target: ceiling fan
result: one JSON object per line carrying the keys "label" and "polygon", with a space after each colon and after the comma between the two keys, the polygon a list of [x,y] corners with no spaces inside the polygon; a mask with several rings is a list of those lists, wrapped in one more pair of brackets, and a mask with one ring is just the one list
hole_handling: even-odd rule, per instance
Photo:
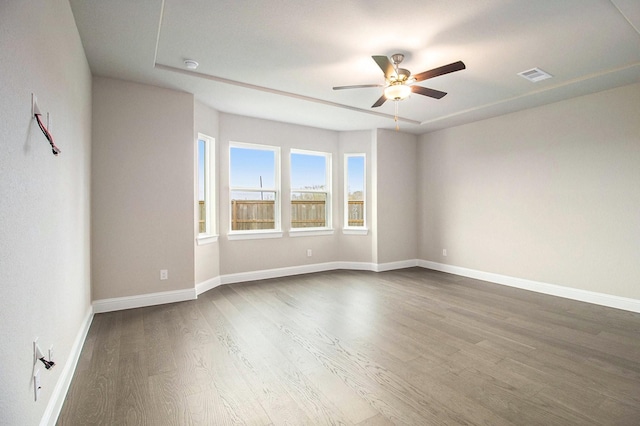
{"label": "ceiling fan", "polygon": [[378,87],[384,87],[383,94],[372,106],[372,108],[379,107],[387,100],[392,100],[397,101],[405,99],[412,93],[439,99],[443,97],[448,93],[420,86],[413,84],[415,83],[449,73],[462,70],[466,68],[465,64],[461,61],[456,62],[426,71],[413,75],[407,69],[399,68],[399,64],[403,61],[405,55],[398,53],[391,56],[391,60],[385,56],[377,55],[372,57],[373,59],[383,71],[385,78],[385,84],[367,84],[361,85],[339,86],[333,87],[333,90],[339,90],[359,88]]}

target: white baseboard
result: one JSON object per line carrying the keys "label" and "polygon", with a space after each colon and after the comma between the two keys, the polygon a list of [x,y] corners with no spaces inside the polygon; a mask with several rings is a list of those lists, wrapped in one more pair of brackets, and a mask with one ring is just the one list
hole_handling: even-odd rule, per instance
{"label": "white baseboard", "polygon": [[378,264],[367,262],[348,262],[340,261],[280,268],[223,275],[220,278],[220,284],[226,284],[276,278],[311,273],[342,269],[351,270],[362,270],[379,272],[418,266],[418,259],[393,262]]}
{"label": "white baseboard", "polygon": [[276,268],[272,269],[246,272],[222,275],[220,278],[222,284],[226,284],[275,278],[325,271],[339,269],[339,262],[330,262],[326,263],[304,265],[282,268]]}
{"label": "white baseboard", "polygon": [[421,260],[417,265],[426,268],[481,280],[508,286],[579,301],[640,313],[640,300],[611,295],[552,284],[486,272],[450,265],[434,262]]}
{"label": "white baseboard", "polygon": [[94,316],[93,306],[90,306],[78,332],[70,351],[68,359],[59,377],[40,422],[40,426],[55,426],[73,377],[85,340]]}
{"label": "white baseboard", "polygon": [[101,313],[142,307],[177,302],[196,299],[197,297],[195,286],[194,288],[179,290],[162,292],[131,296],[97,300],[93,302],[93,309],[95,313]]}
{"label": "white baseboard", "polygon": [[377,271],[377,264],[369,262],[355,262],[342,261],[338,262],[335,262],[336,268],[334,269],[353,270]]}
{"label": "white baseboard", "polygon": [[415,267],[419,265],[419,260],[415,259],[400,261],[378,264],[377,263],[375,271],[377,272],[381,272],[406,268]]}
{"label": "white baseboard", "polygon": [[196,287],[196,296],[201,294],[212,289],[221,285],[221,278],[218,276],[200,283],[196,284],[195,289]]}

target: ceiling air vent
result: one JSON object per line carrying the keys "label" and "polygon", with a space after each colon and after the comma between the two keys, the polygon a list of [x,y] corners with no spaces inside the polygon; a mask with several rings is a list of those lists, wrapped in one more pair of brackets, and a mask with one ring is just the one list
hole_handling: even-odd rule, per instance
{"label": "ceiling air vent", "polygon": [[542,70],[538,68],[534,68],[529,70],[521,72],[516,74],[532,82],[536,82],[544,80],[552,77],[553,76]]}

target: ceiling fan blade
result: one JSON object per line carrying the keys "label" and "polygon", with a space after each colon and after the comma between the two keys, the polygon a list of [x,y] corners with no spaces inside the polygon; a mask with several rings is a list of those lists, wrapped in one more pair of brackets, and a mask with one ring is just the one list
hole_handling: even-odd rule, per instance
{"label": "ceiling fan blade", "polygon": [[421,81],[442,75],[453,72],[462,70],[466,68],[465,64],[461,61],[453,63],[436,68],[417,74],[413,76],[417,82]]}
{"label": "ceiling fan blade", "polygon": [[395,73],[395,70],[393,65],[386,56],[374,55],[376,56],[371,56],[374,60],[382,70],[384,74],[386,79],[390,79],[388,78]]}
{"label": "ceiling fan blade", "polygon": [[433,89],[427,88],[420,86],[411,86],[411,92],[430,97],[437,99],[440,99],[446,95],[447,93]]}
{"label": "ceiling fan blade", "polygon": [[343,86],[339,86],[333,87],[333,90],[340,90],[351,89],[362,88],[379,87],[383,87],[383,85],[381,84],[365,84],[363,85],[355,85]]}
{"label": "ceiling fan blade", "polygon": [[372,108],[378,107],[380,106],[387,100],[385,96],[383,94],[372,106]]}

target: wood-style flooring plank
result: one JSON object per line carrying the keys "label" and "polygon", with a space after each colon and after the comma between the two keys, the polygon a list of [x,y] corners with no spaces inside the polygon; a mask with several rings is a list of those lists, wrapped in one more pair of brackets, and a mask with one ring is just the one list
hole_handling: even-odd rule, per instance
{"label": "wood-style flooring plank", "polygon": [[114,418],[124,425],[150,425],[151,414],[150,411],[150,397],[147,371],[140,352],[131,352],[123,355],[119,361],[119,372],[116,384],[117,391]]}
{"label": "wood-style flooring plank", "polygon": [[[420,394],[419,390],[393,373],[361,353],[348,347],[342,342],[314,323],[308,314],[302,311],[289,298],[288,303],[279,304],[278,300],[288,300],[281,294],[272,295],[270,291],[259,292],[257,308],[267,311],[269,316],[278,322],[278,327],[293,341],[314,355],[325,367],[342,378],[345,383],[353,387],[362,396],[375,396],[367,401],[382,414],[394,422],[417,424],[425,422],[433,424],[446,424],[445,415],[446,407],[439,407],[435,404],[430,404],[429,398]],[[385,402],[392,398],[396,405],[403,406],[402,410],[394,409]],[[361,380],[352,380],[355,375]],[[438,414],[442,414],[442,418],[438,418]]]}
{"label": "wood-style flooring plank", "polygon": [[166,318],[171,312],[174,307],[156,306],[147,308],[143,308],[143,322],[145,343],[144,350],[148,374],[153,375],[174,371],[176,368],[173,352],[171,350],[171,342],[165,325],[167,322]]}
{"label": "wood-style flooring plank", "polygon": [[[218,368],[213,380],[219,390],[230,399],[237,395],[242,396],[234,411],[247,410],[245,417],[249,415],[253,417],[252,422],[262,424],[270,424],[275,418],[285,422],[293,418],[300,418],[303,424],[308,424],[308,418],[291,399],[281,383],[273,378],[270,370],[257,367],[254,359],[250,358],[248,346],[244,340],[228,322],[217,308],[211,298],[206,297],[198,301],[198,305],[205,319],[211,328],[216,339],[212,346],[216,352],[215,360],[224,359],[224,363],[213,365]],[[220,379],[224,380],[225,386],[220,386]]]}
{"label": "wood-style flooring plank", "polygon": [[67,394],[67,401],[71,396],[75,400],[73,412],[61,413],[58,423],[71,425],[80,424],[90,424],[109,425],[115,422],[116,391],[117,387],[119,359],[119,346],[120,328],[119,315],[115,314],[101,316],[94,321],[92,327],[96,327],[96,335],[87,369],[76,377],[80,385],[75,387]]}
{"label": "wood-style flooring plank", "polygon": [[245,423],[241,418],[234,414],[234,411],[220,395],[217,389],[214,388],[187,396],[187,402],[189,411],[194,425],[209,425],[214,423],[221,426],[236,425]]}
{"label": "wood-style flooring plank", "polygon": [[148,378],[148,384],[150,395],[149,410],[149,424],[156,425],[161,425],[180,426],[193,424],[188,406],[187,396],[180,391],[180,383],[177,372],[172,371],[153,375]]}
{"label": "wood-style flooring plank", "polygon": [[235,306],[223,296],[213,301],[214,310],[225,319],[219,320],[226,326],[244,337],[238,341],[240,351],[245,354],[247,358],[244,363],[248,371],[250,377],[260,377],[263,390],[268,388],[269,400],[262,399],[263,406],[268,407],[267,411],[274,422],[289,423],[300,417],[300,413],[304,413],[303,417],[307,417],[310,424],[338,424],[345,423],[341,418],[341,414],[317,389],[302,373],[294,364],[290,362],[276,346],[262,335],[252,322],[247,321],[241,316]]}
{"label": "wood-style flooring plank", "polygon": [[[375,409],[387,417],[394,418],[399,424],[409,424],[425,420],[418,417],[412,423],[411,418],[415,415],[409,410],[396,409],[386,401],[386,395],[379,395],[385,392],[375,383],[352,372],[350,366],[345,366],[323,353],[322,349],[302,339],[296,339],[297,335],[292,333],[291,329],[282,324],[279,320],[281,318],[278,310],[274,311],[262,302],[264,295],[258,294],[256,299],[252,291],[259,288],[255,286],[246,286],[242,294],[251,304],[256,311],[264,312],[264,318],[273,323],[273,327],[283,336],[292,343],[313,356],[321,366],[340,378],[346,384]],[[286,317],[282,317],[285,322]],[[399,401],[399,405],[404,405]]]}

